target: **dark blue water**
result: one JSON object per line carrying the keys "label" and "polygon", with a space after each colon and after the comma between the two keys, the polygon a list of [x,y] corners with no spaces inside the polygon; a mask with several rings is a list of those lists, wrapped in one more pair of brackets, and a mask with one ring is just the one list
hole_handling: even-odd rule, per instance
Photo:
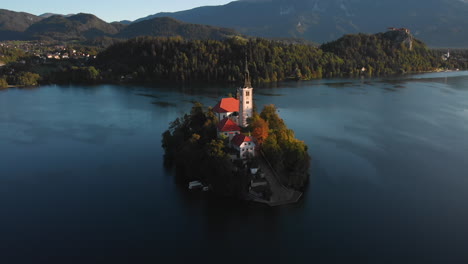
{"label": "dark blue water", "polygon": [[273,88],[254,89],[257,106],[274,103],[289,126],[308,144],[313,160],[311,180],[303,200],[298,204],[276,208],[271,208],[188,191],[162,165],[161,134],[172,120],[190,110],[192,100],[214,105],[219,98],[235,89],[224,87],[164,87],[152,88],[111,86],[81,87],[46,86],[33,89],[12,89],[0,91],[0,263],[157,263],[204,260],[218,263],[255,261],[264,263],[468,263],[468,72],[419,75],[385,79],[331,80],[284,84]]}

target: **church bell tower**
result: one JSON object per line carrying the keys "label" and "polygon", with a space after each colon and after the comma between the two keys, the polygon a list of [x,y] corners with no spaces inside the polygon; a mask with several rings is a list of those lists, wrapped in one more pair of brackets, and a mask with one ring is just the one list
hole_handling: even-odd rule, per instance
{"label": "church bell tower", "polygon": [[242,87],[238,88],[237,92],[239,97],[239,123],[238,125],[245,128],[248,124],[247,123],[247,118],[251,118],[253,115],[253,89],[251,84],[250,75],[248,68],[248,65],[246,60],[245,67],[245,79],[244,84]]}

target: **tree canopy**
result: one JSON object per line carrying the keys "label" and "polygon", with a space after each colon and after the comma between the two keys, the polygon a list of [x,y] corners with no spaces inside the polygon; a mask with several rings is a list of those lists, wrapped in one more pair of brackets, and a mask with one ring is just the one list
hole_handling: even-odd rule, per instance
{"label": "tree canopy", "polygon": [[0,88],[4,88],[8,87],[8,84],[5,78],[0,78]]}
{"label": "tree canopy", "polygon": [[203,105],[199,103],[195,103],[192,108],[190,113],[178,118],[171,123],[169,129],[163,133],[162,140],[162,145],[165,151],[165,160],[167,165],[175,167],[177,175],[183,179],[188,180],[200,180],[208,182],[212,185],[214,191],[222,195],[231,196],[240,196],[242,192],[246,190],[246,175],[233,164],[228,155],[226,142],[222,139],[218,139],[217,135],[216,124],[218,120],[210,109],[205,109]]}
{"label": "tree canopy", "polygon": [[[308,153],[308,146],[302,141],[296,139],[293,130],[288,129],[283,119],[280,118],[277,112],[277,108],[273,105],[266,105],[260,114],[253,117],[250,124],[252,131],[252,135],[260,137],[256,139],[261,143],[261,148],[270,163],[279,174],[284,176],[283,181],[286,184],[296,189],[300,189],[304,187],[308,180],[309,176],[310,160],[311,158]],[[268,132],[264,131],[268,128]]]}
{"label": "tree canopy", "polygon": [[304,44],[293,44],[257,38],[253,39],[245,39],[237,37],[223,40],[185,40],[179,37],[165,38],[140,37],[124,42],[114,44],[99,54],[96,63],[96,67],[107,73],[106,78],[116,80],[122,76],[128,76],[133,81],[147,82],[160,81],[197,82],[234,82],[242,79],[243,69],[246,54],[248,58],[249,69],[255,82],[273,82],[291,79],[296,79],[306,80],[327,77],[341,77],[362,75],[379,75],[409,72],[431,71],[442,66],[443,62],[438,54],[410,35],[399,35],[393,32],[370,35],[364,34],[347,35],[337,40],[318,47]]}

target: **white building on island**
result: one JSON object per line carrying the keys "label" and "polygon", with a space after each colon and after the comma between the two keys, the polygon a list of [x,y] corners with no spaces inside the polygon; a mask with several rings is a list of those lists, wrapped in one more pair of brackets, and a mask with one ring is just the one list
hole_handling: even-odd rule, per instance
{"label": "white building on island", "polygon": [[242,159],[249,159],[247,158],[255,157],[255,151],[256,145],[252,136],[247,136],[243,134],[239,134],[235,136],[234,136],[231,142],[233,148],[237,150],[239,154],[239,158]]}
{"label": "white building on island", "polygon": [[253,88],[251,84],[250,75],[246,62],[245,74],[245,78],[244,85],[237,89],[237,97],[240,99],[232,98],[222,98],[218,104],[217,103],[213,109],[214,114],[215,113],[219,120],[223,120],[225,118],[229,118],[236,122],[240,127],[244,128],[248,126],[247,119],[253,117]]}
{"label": "white building on island", "polygon": [[237,92],[239,100],[239,123],[238,121],[239,126],[244,127],[244,128],[248,126],[247,121],[247,119],[252,117],[253,115],[253,88],[251,84],[250,75],[247,64],[246,62],[245,73],[245,81],[243,86],[239,88],[238,88]]}
{"label": "white building on island", "polygon": [[251,84],[250,75],[246,61],[245,72],[245,76],[244,85],[236,90],[238,99],[234,98],[222,98],[218,104],[212,110],[220,121],[217,126],[218,137],[224,136],[229,138],[230,145],[237,151],[239,159],[246,159],[255,156],[256,146],[254,137],[241,134],[241,128],[245,128],[248,126],[247,119],[253,117],[253,88]]}
{"label": "white building on island", "polygon": [[213,108],[213,112],[217,115],[218,120],[222,120],[226,118],[230,118],[234,119],[235,122],[237,122],[237,117],[239,113],[239,100],[238,100],[234,98],[222,98],[218,104]]}

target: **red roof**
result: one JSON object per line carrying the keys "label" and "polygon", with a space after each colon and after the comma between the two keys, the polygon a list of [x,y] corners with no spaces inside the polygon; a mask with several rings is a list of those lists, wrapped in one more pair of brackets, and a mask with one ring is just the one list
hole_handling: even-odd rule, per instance
{"label": "red roof", "polygon": [[231,139],[231,143],[240,147],[244,142],[253,142],[253,138],[252,137],[241,134],[237,134],[239,135],[234,136],[232,140]]}
{"label": "red roof", "polygon": [[230,119],[228,118],[226,118],[224,119],[218,123],[217,128],[218,126],[218,131],[225,132],[235,131],[239,131],[241,130],[239,126],[234,122]]}
{"label": "red roof", "polygon": [[234,98],[223,98],[213,109],[213,111],[219,113],[234,112],[238,112],[239,110],[239,100],[238,100]]}

